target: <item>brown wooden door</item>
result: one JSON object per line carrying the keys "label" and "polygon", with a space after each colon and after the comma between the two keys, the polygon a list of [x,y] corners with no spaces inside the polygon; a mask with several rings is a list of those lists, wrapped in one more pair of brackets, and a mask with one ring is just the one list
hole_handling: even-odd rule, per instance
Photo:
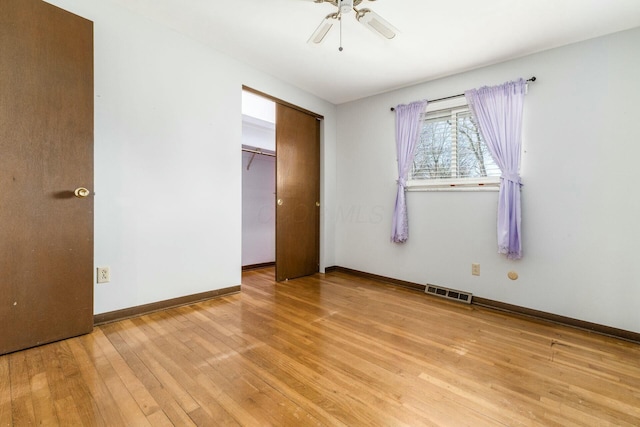
{"label": "brown wooden door", "polygon": [[78,186],[93,190],[93,31],[91,22],[38,0],[1,0],[0,6],[0,354],[6,353],[90,332],[93,326],[93,197],[78,198],[73,195]]}
{"label": "brown wooden door", "polygon": [[319,240],[320,160],[319,137],[319,120],[314,116],[284,105],[276,104],[276,194],[276,280],[280,281],[313,274],[319,271]]}

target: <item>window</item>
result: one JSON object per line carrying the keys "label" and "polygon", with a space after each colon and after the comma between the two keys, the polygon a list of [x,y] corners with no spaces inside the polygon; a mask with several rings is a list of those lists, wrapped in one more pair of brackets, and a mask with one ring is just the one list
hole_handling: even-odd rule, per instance
{"label": "window", "polygon": [[409,177],[408,190],[441,190],[498,189],[501,172],[493,160],[472,118],[464,96],[456,99],[433,103],[429,105],[423,119],[421,131]]}

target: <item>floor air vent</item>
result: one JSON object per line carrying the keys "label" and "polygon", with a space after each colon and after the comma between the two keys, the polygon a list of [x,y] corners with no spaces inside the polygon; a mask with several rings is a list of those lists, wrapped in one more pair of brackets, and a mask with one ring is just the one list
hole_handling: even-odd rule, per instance
{"label": "floor air vent", "polygon": [[472,295],[473,294],[455,290],[432,285],[427,285],[425,289],[425,293],[434,295],[442,297],[451,300],[459,301],[465,303],[470,304],[472,299]]}

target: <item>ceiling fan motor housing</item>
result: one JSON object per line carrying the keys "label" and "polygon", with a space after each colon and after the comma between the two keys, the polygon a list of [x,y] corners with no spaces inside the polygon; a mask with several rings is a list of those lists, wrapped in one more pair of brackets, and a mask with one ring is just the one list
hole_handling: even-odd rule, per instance
{"label": "ceiling fan motor housing", "polygon": [[353,0],[339,0],[339,7],[340,13],[350,13],[354,6],[353,4]]}
{"label": "ceiling fan motor housing", "polygon": [[[318,27],[309,39],[308,42],[316,45],[322,43],[325,37],[334,24],[338,23],[342,24],[342,15],[348,13],[352,10],[354,11],[356,20],[378,35],[388,40],[395,38],[398,31],[392,25],[379,15],[370,9],[366,8],[355,9],[365,0],[314,0],[315,3],[329,3],[338,8],[337,12],[326,15]],[[341,46],[338,50],[342,50]]]}

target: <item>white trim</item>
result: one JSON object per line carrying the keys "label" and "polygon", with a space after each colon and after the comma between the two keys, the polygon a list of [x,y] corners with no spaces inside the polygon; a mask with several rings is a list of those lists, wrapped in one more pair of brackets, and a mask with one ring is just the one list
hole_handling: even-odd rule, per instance
{"label": "white trim", "polygon": [[465,95],[461,95],[456,97],[448,99],[438,101],[434,101],[427,104],[426,113],[429,113],[441,110],[453,109],[457,107],[466,107],[468,104]]}
{"label": "white trim", "polygon": [[406,187],[407,191],[492,191],[499,191],[500,183],[500,177],[491,176],[493,177],[454,179],[409,180]]}

